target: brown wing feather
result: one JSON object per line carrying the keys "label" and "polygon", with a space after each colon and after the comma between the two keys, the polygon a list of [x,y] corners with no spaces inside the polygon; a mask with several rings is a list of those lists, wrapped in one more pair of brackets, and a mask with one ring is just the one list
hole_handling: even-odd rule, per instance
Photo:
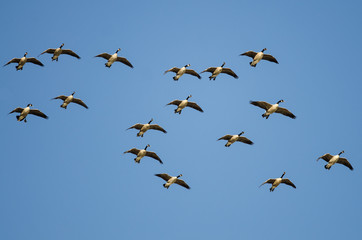
{"label": "brown wing feather", "polygon": [[101,57],[107,60],[111,57],[111,55],[107,53],[101,53],[101,54],[94,56],[97,57]]}
{"label": "brown wing feather", "polygon": [[76,53],[69,49],[65,49],[63,50],[62,50],[61,54],[66,54],[77,58],[80,59],[80,58]]}
{"label": "brown wing feather", "polygon": [[290,111],[285,108],[278,107],[278,110],[277,108],[276,113],[279,113],[294,119],[296,118],[296,116],[290,112]]}
{"label": "brown wing feather", "polygon": [[268,110],[272,105],[266,102],[262,101],[250,101],[250,105],[251,104],[255,106],[257,106],[266,110]]}
{"label": "brown wing feather", "polygon": [[217,140],[228,140],[233,136],[231,135],[226,135],[222,137]]}
{"label": "brown wing feather", "polygon": [[223,68],[221,72],[229,75],[232,76],[237,79],[240,78],[229,68]]}
{"label": "brown wing feather", "polygon": [[297,188],[296,187],[289,179],[282,179],[281,183],[283,183],[293,187],[293,188]]}
{"label": "brown wing feather", "polygon": [[35,58],[27,58],[27,62],[31,62],[32,63],[40,66],[44,66],[40,61]]}
{"label": "brown wing feather", "polygon": [[164,74],[166,74],[168,72],[172,72],[177,73],[180,69],[181,68],[174,67],[170,69],[165,71]]}
{"label": "brown wing feather", "polygon": [[325,154],[317,159],[317,161],[320,159],[322,159],[326,161],[326,162],[330,162],[329,161],[333,156],[327,153],[328,154]]}
{"label": "brown wing feather", "polygon": [[157,160],[162,164],[163,164],[162,160],[160,159],[158,155],[154,152],[146,151],[146,156],[153,158]]}
{"label": "brown wing feather", "polygon": [[273,184],[275,181],[275,179],[269,179],[263,183],[258,187],[260,187],[267,183]]}
{"label": "brown wing feather", "polygon": [[133,68],[133,65],[125,58],[121,57],[117,57],[116,61],[121,62],[126,65],[132,68]]}
{"label": "brown wing feather", "polygon": [[64,101],[67,97],[68,96],[61,95],[60,96],[53,98],[53,100],[56,99],[60,99]]}
{"label": "brown wing feather", "polygon": [[140,150],[135,148],[133,148],[129,150],[124,152],[124,154],[127,153],[131,153],[137,155],[138,154]]}
{"label": "brown wing feather", "polygon": [[208,72],[213,73],[216,69],[216,67],[210,67],[206,69],[199,74],[206,72]]}
{"label": "brown wing feather", "polygon": [[245,137],[239,137],[237,140],[237,141],[245,143],[250,145],[254,144],[252,141]]}
{"label": "brown wing feather", "polygon": [[184,181],[180,179],[176,179],[176,182],[175,183],[188,189],[190,189],[190,188]]}
{"label": "brown wing feather", "polygon": [[21,113],[23,110],[24,109],[19,107],[15,109],[10,112],[9,114],[16,112]]}
{"label": "brown wing feather", "polygon": [[138,130],[140,130],[144,125],[145,124],[140,124],[138,123],[128,128],[127,131],[129,129],[133,129],[134,128]]}
{"label": "brown wing feather", "polygon": [[154,124],[153,124],[154,125],[150,125],[150,129],[162,131],[162,132],[166,133],[168,132],[158,125]]}
{"label": "brown wing feather", "polygon": [[188,74],[195,76],[200,79],[201,79],[201,76],[195,71],[191,69],[186,69],[185,73]]}
{"label": "brown wing feather", "polygon": [[45,53],[54,54],[54,53],[56,49],[48,49],[46,50],[40,54],[39,55],[39,56]]}
{"label": "brown wing feather", "polygon": [[349,168],[351,170],[353,170],[353,167],[352,166],[346,158],[339,158],[337,162],[337,163],[342,164]]}
{"label": "brown wing feather", "polygon": [[7,63],[3,66],[5,66],[11,63],[19,63],[20,62],[20,58],[14,58],[12,59]]}
{"label": "brown wing feather", "polygon": [[30,109],[29,114],[32,114],[43,118],[48,119],[48,116],[41,112],[40,110],[36,109]]}
{"label": "brown wing feather", "polygon": [[248,56],[249,57],[254,58],[257,53],[253,51],[250,51],[240,54],[240,56]]}
{"label": "brown wing feather", "polygon": [[165,173],[161,173],[163,174],[156,174],[154,175],[163,179],[163,180],[167,181],[172,177]]}
{"label": "brown wing feather", "polygon": [[273,56],[268,54],[264,54],[262,59],[265,60],[273,62],[278,64],[278,62]]}
{"label": "brown wing feather", "polygon": [[81,99],[73,98],[73,101],[71,101],[82,106],[86,108],[87,110],[88,108],[88,107]]}
{"label": "brown wing feather", "polygon": [[168,105],[175,105],[177,106],[183,101],[179,100],[173,100],[173,101],[167,104]]}
{"label": "brown wing feather", "polygon": [[194,102],[187,102],[187,107],[190,107],[201,112],[203,112],[202,108],[199,106]]}

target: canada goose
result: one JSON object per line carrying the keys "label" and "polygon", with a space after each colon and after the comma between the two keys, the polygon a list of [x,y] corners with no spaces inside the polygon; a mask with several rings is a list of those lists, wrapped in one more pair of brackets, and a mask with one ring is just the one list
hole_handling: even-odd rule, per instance
{"label": "canada goose", "polygon": [[68,49],[62,49],[62,48],[64,45],[64,43],[62,43],[59,48],[53,49],[50,48],[41,53],[39,56],[45,53],[53,54],[53,56],[51,58],[53,62],[54,60],[58,61],[58,57],[62,54],[66,54],[78,58],[76,59],[80,59],[80,57],[75,53],[72,50]]}
{"label": "canada goose", "polygon": [[155,152],[147,151],[146,150],[146,149],[151,146],[148,143],[145,148],[140,150],[140,149],[133,148],[129,150],[124,152],[124,154],[127,153],[131,153],[137,155],[136,159],[135,157],[134,159],[136,163],[140,163],[140,160],[145,156],[147,156],[153,158],[157,160],[162,164],[164,164]]}
{"label": "canada goose", "polygon": [[285,176],[285,171],[280,178],[273,179],[269,179],[259,186],[260,187],[265,184],[268,183],[272,184],[271,189],[270,187],[270,192],[274,191],[275,188],[281,183],[282,183],[292,186],[293,188],[297,188],[296,187],[289,179],[283,179],[284,174]]}
{"label": "canada goose", "polygon": [[237,141],[245,143],[250,145],[255,144],[252,141],[245,137],[241,137],[242,134],[244,134],[243,130],[242,132],[237,135],[226,135],[218,139],[219,140],[225,140],[229,141],[225,144],[225,147],[230,147],[230,145]]}
{"label": "canada goose", "polygon": [[111,55],[107,53],[103,53],[96,56],[94,57],[101,57],[109,61],[106,63],[105,64],[106,67],[110,68],[115,61],[121,62],[126,65],[132,68],[133,68],[133,66],[127,59],[122,57],[118,57],[118,55],[117,53],[122,49],[118,48],[116,52],[112,55]]}
{"label": "canada goose", "polygon": [[174,105],[179,106],[173,111],[176,113],[177,113],[181,114],[182,110],[186,107],[190,107],[197,110],[201,112],[203,112],[203,110],[194,102],[192,102],[188,101],[189,98],[193,96],[191,95],[189,95],[186,99],[186,100],[174,100],[166,105]]}
{"label": "canada goose", "polygon": [[30,109],[30,107],[34,105],[30,104],[28,104],[27,107],[23,108],[21,108],[19,107],[10,112],[9,114],[16,112],[20,113],[21,114],[16,116],[16,117],[18,121],[20,121],[24,120],[24,122],[27,122],[26,118],[28,114],[32,114],[43,118],[48,119],[48,116],[47,116],[39,110],[37,109]]}
{"label": "canada goose", "polygon": [[224,64],[225,65],[225,61],[221,66],[222,67],[212,67],[208,68],[200,73],[209,72],[213,74],[208,78],[211,80],[215,80],[217,76],[221,73],[224,73],[234,77],[234,78],[238,79],[238,76],[229,68],[223,68]]}
{"label": "canada goose", "polygon": [[189,64],[188,64],[181,68],[182,69],[175,67],[170,69],[164,72],[164,74],[171,71],[172,72],[176,73],[176,77],[175,75],[173,78],[176,82],[184,73],[189,74],[195,76],[200,79],[201,79],[201,77],[198,73],[191,69],[185,69],[191,65]]}
{"label": "canada goose", "polygon": [[273,56],[268,54],[264,54],[264,51],[268,49],[264,48],[263,50],[257,53],[253,51],[250,51],[240,54],[240,56],[244,56],[243,55],[253,58],[253,60],[254,61],[250,62],[250,66],[255,67],[256,67],[257,63],[263,59],[264,60],[265,60],[277,63],[278,65],[278,62]]}
{"label": "canada goose", "polygon": [[139,136],[143,137],[144,134],[147,130],[152,129],[161,131],[165,133],[167,133],[168,132],[158,125],[154,124],[151,125],[150,123],[153,121],[153,117],[147,124],[143,124],[137,123],[126,130],[131,129],[136,128],[134,129],[140,130],[137,134],[137,136]]}
{"label": "canada goose", "polygon": [[275,104],[273,104],[273,105],[263,101],[250,101],[250,104],[257,106],[266,110],[266,111],[263,115],[262,113],[262,117],[268,119],[271,114],[275,112],[278,113],[279,113],[294,119],[297,117],[288,110],[284,108],[279,107],[279,103],[284,102],[284,100],[280,100]]}
{"label": "canada goose", "polygon": [[44,66],[40,61],[35,58],[28,58],[25,56],[29,53],[26,52],[22,58],[14,58],[4,65],[5,66],[11,63],[17,63],[19,64],[15,67],[17,71],[18,70],[23,70],[23,67],[27,61],[28,62],[41,66]]}
{"label": "canada goose", "polygon": [[338,154],[333,156],[327,153],[317,159],[317,162],[320,159],[322,159],[329,163],[325,165],[325,168],[329,170],[332,166],[336,163],[342,164],[349,168],[351,170],[353,170],[353,168],[352,166],[346,158],[342,158],[339,156],[345,152],[343,151],[342,151]]}
{"label": "canada goose", "polygon": [[67,96],[61,95],[57,97],[53,98],[53,100],[56,99],[60,99],[64,101],[62,105],[59,106],[63,108],[66,109],[69,103],[73,102],[82,106],[86,108],[87,110],[88,108],[88,106],[80,99],[75,98],[72,96],[76,93],[74,91],[71,95]]}
{"label": "canada goose", "polygon": [[184,187],[188,189],[190,189],[190,187],[182,180],[178,178],[182,176],[182,174],[179,175],[175,177],[171,177],[171,176],[165,173],[161,173],[163,174],[155,174],[155,176],[157,176],[165,180],[166,182],[163,186],[168,189],[173,183],[175,183]]}

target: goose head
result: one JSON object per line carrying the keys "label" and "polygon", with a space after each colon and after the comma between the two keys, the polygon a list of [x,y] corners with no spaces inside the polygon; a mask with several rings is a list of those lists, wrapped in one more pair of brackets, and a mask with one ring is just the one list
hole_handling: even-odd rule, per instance
{"label": "goose head", "polygon": [[26,106],[29,107],[34,106],[30,103]]}
{"label": "goose head", "polygon": [[281,177],[282,179],[284,177],[285,173],[284,171]]}
{"label": "goose head", "polygon": [[73,96],[75,94],[75,90],[71,95]]}
{"label": "goose head", "polygon": [[27,52],[25,52],[24,57],[27,57],[25,56],[29,53]]}
{"label": "goose head", "polygon": [[225,63],[224,61],[223,64],[222,63],[221,67],[224,67]]}
{"label": "goose head", "polygon": [[190,66],[192,65],[188,64],[184,66],[185,68]]}
{"label": "goose head", "polygon": [[265,48],[260,52],[263,52],[267,50],[267,48]]}
{"label": "goose head", "polygon": [[243,132],[245,131],[242,131],[242,132],[237,135],[240,136],[245,133]]}
{"label": "goose head", "polygon": [[149,124],[153,121],[153,117],[148,123]]}
{"label": "goose head", "polygon": [[117,54],[121,49],[119,47],[116,51]]}
{"label": "goose head", "polygon": [[276,103],[278,104],[282,102],[284,102],[284,100],[280,100]]}
{"label": "goose head", "polygon": [[191,97],[193,96],[191,95],[190,95],[185,99],[187,100]]}
{"label": "goose head", "polygon": [[148,144],[147,144],[144,149],[145,150],[149,147],[151,146]]}
{"label": "goose head", "polygon": [[64,45],[64,43],[62,43],[59,48],[62,48]]}
{"label": "goose head", "polygon": [[180,174],[175,178],[178,178],[182,176],[182,174]]}
{"label": "goose head", "polygon": [[343,150],[337,155],[340,155],[344,153],[344,150]]}

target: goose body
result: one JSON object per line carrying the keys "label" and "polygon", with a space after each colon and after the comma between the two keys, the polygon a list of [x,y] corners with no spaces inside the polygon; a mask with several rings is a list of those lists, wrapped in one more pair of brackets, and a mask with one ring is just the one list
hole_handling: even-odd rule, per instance
{"label": "goose body", "polygon": [[272,184],[271,189],[270,187],[270,192],[273,192],[275,189],[277,187],[282,183],[286,184],[293,187],[293,188],[297,188],[296,187],[289,179],[283,179],[283,178],[285,174],[285,171],[280,178],[270,179],[269,179],[260,185],[260,187],[263,185],[267,183]]}
{"label": "goose body", "polygon": [[188,69],[186,68],[190,66],[190,64],[188,64],[181,68],[179,68],[175,67],[168,70],[163,74],[166,74],[168,72],[173,72],[177,74],[173,78],[176,82],[184,73],[189,74],[195,76],[200,79],[201,79],[201,77],[198,73],[191,69]]}
{"label": "goose body", "polygon": [[320,159],[322,159],[326,161],[327,163],[325,166],[325,167],[328,171],[334,164],[338,163],[344,165],[350,169],[351,170],[353,170],[353,168],[352,166],[346,158],[342,158],[339,156],[345,152],[343,151],[342,150],[339,154],[335,155],[334,156],[327,153],[317,159],[317,161]]}
{"label": "goose body", "polygon": [[229,75],[232,76],[237,79],[239,77],[229,68],[224,68],[225,62],[219,67],[212,67],[208,68],[200,73],[209,72],[212,74],[209,78],[211,80],[215,80],[217,76],[221,73],[224,73]]}
{"label": "goose body", "polygon": [[235,135],[226,135],[218,139],[219,140],[227,140],[227,144],[226,142],[225,147],[229,147],[234,143],[237,141],[245,143],[250,145],[255,144],[247,138],[245,137],[241,137],[242,134],[244,134],[244,132],[239,133],[241,134]]}
{"label": "goose body", "polygon": [[137,136],[143,137],[144,133],[148,130],[151,129],[161,131],[165,133],[167,133],[167,131],[163,129],[163,128],[158,125],[154,124],[152,124],[150,123],[154,120],[152,119],[146,124],[142,124],[138,123],[134,125],[127,129],[134,129],[132,128],[139,130],[139,133],[138,131]]}
{"label": "goose body", "polygon": [[147,156],[153,158],[157,160],[162,164],[164,164],[163,163],[159,157],[158,157],[156,153],[148,151],[147,150],[148,147],[150,147],[149,143],[145,148],[140,150],[140,149],[133,148],[123,153],[131,153],[136,155],[136,158],[134,159],[136,163],[140,163],[140,161],[143,157]]}
{"label": "goose body", "polygon": [[279,113],[294,119],[297,117],[285,108],[283,108],[279,107],[279,103],[284,102],[284,100],[280,100],[275,104],[270,104],[266,102],[260,101],[250,101],[250,104],[257,106],[264,109],[266,113],[262,114],[262,117],[268,119],[270,115],[276,112],[277,113]]}
{"label": "goose body", "polygon": [[27,107],[23,108],[18,107],[9,113],[10,114],[16,112],[21,114],[16,116],[17,120],[18,121],[22,121],[27,122],[26,118],[28,115],[29,114],[35,115],[46,119],[49,117],[47,116],[39,110],[37,109],[30,109],[30,107],[34,105],[31,104],[28,104]]}
{"label": "goose body", "polygon": [[66,54],[74,57],[80,59],[80,58],[76,53],[69,49],[62,49],[62,48],[64,45],[64,43],[62,43],[61,46],[55,49],[52,49],[50,48],[46,50],[39,55],[41,55],[45,53],[53,54],[52,58],[51,56],[52,61],[56,60],[57,62],[59,57],[62,54]]}
{"label": "goose body", "polygon": [[166,105],[175,105],[178,107],[175,109],[175,113],[177,113],[181,114],[182,110],[186,107],[188,107],[192,108],[201,112],[203,112],[203,111],[195,102],[191,102],[187,100],[191,97],[193,96],[191,95],[190,95],[184,100],[174,100]]}
{"label": "goose body", "polygon": [[171,176],[165,173],[161,174],[155,174],[155,176],[159,177],[165,180],[166,182],[167,183],[163,184],[164,188],[166,188],[168,189],[171,185],[175,183],[188,189],[190,189],[190,187],[182,180],[178,178],[182,176],[182,174],[179,175],[175,177],[173,176]]}
{"label": "goose body", "polygon": [[118,57],[118,53],[121,49],[120,48],[112,55],[111,55],[107,53],[103,53],[96,56],[94,57],[101,57],[107,60],[107,63],[105,63],[105,66],[109,68],[111,67],[113,63],[117,61],[122,63],[132,68],[133,68],[133,66],[127,59],[122,57]]}
{"label": "goose body", "polygon": [[29,62],[40,66],[44,66],[40,61],[35,58],[28,58],[26,57],[28,53],[26,52],[22,58],[14,58],[4,65],[5,66],[11,63],[19,63],[17,64],[19,65],[15,66],[16,70],[23,70],[25,63]]}
{"label": "goose body", "polygon": [[278,65],[278,62],[273,56],[268,54],[264,54],[264,51],[268,49],[264,48],[263,50],[257,53],[253,51],[249,51],[241,54],[239,55],[251,57],[253,59],[250,63],[250,66],[255,67],[261,60],[265,60],[277,63]]}
{"label": "goose body", "polygon": [[57,97],[53,98],[54,99],[59,99],[63,100],[63,101],[62,105],[59,106],[63,108],[66,109],[68,105],[72,102],[82,106],[87,109],[88,109],[88,107],[81,99],[75,98],[74,97],[75,92],[74,91],[71,95],[67,96],[61,95]]}

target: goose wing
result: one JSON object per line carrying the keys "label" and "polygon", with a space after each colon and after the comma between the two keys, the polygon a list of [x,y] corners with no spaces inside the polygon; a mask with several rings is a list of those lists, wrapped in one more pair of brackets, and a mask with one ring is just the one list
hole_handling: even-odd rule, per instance
{"label": "goose wing", "polygon": [[158,125],[154,124],[152,124],[154,125],[150,125],[150,129],[158,130],[163,132],[166,133],[168,132]]}
{"label": "goose wing", "polygon": [[267,183],[273,184],[275,181],[275,179],[269,179],[263,183],[258,187],[260,187]]}
{"label": "goose wing", "polygon": [[144,125],[145,124],[140,124],[138,123],[128,128],[127,131],[129,129],[133,129],[134,128],[138,130],[140,130]]}
{"label": "goose wing", "polygon": [[30,109],[29,114],[32,114],[43,118],[48,119],[48,116],[41,112],[40,110],[36,109]]}
{"label": "goose wing", "polygon": [[265,60],[273,62],[278,64],[278,62],[273,56],[268,54],[264,54],[262,59]]}
{"label": "goose wing", "polygon": [[121,57],[117,57],[116,61],[121,62],[126,65],[132,68],[133,68],[133,65],[125,58]]}
{"label": "goose wing", "polygon": [[147,151],[146,152],[146,156],[153,158],[157,160],[162,164],[164,163],[162,161],[155,152]]}
{"label": "goose wing", "polygon": [[62,50],[61,54],[66,54],[77,58],[80,59],[80,58],[76,53],[69,49],[65,49],[63,50]]}
{"label": "goose wing", "polygon": [[165,173],[161,173],[163,174],[156,174],[154,175],[163,179],[163,180],[167,181],[172,177]]}
{"label": "goose wing", "polygon": [[222,137],[217,140],[228,140],[233,136],[231,135],[226,135]]}
{"label": "goose wing", "polygon": [[294,119],[296,118],[296,116],[290,112],[290,111],[285,108],[278,107],[278,110],[277,108],[276,113],[279,113]]}
{"label": "goose wing", "polygon": [[25,61],[30,62],[32,63],[40,66],[44,66],[40,61],[35,58],[31,57],[33,58],[26,58],[28,59]]}
{"label": "goose wing", "polygon": [[185,183],[186,182],[180,179],[176,179],[176,182],[175,183],[188,189],[190,189],[190,187]]}
{"label": "goose wing", "polygon": [[19,107],[15,109],[10,112],[9,114],[16,112],[21,113],[23,110],[24,109]]}
{"label": "goose wing", "polygon": [[234,77],[234,78],[238,79],[238,76],[229,68],[222,68],[222,71],[221,72],[229,75]]}
{"label": "goose wing", "polygon": [[250,145],[254,144],[252,141],[245,137],[240,137],[242,136],[238,137],[237,141],[245,143]]}
{"label": "goose wing", "polygon": [[71,101],[82,106],[86,108],[87,110],[88,108],[88,107],[81,99],[73,98],[73,101]]}
{"label": "goose wing", "polygon": [[333,156],[327,153],[328,154],[325,154],[317,159],[317,161],[320,159],[322,159],[326,161],[327,162],[331,161],[330,160]]}
{"label": "goose wing", "polygon": [[262,101],[250,101],[250,105],[251,104],[255,106],[257,106],[266,110],[268,110],[272,105],[266,102]]}
{"label": "goose wing", "polygon": [[53,97],[53,101],[55,99],[60,99],[64,101],[67,97],[68,96],[61,95],[59,96],[58,96],[54,98]]}
{"label": "goose wing", "polygon": [[20,62],[20,58],[14,58],[12,59],[7,63],[3,66],[5,66],[11,63],[19,63]]}
{"label": "goose wing", "polygon": [[191,69],[186,69],[185,73],[188,74],[195,76],[200,79],[201,79],[201,76],[195,71]]}
{"label": "goose wing", "polygon": [[183,101],[179,100],[173,100],[173,101],[167,104],[168,105],[175,105],[177,106]]}
{"label": "goose wing", "polygon": [[101,54],[94,56],[97,57],[101,57],[107,60],[111,57],[111,55],[107,53],[101,53]]}
{"label": "goose wing", "polygon": [[254,58],[257,53],[253,51],[250,51],[240,54],[240,56],[248,56],[249,57]]}
{"label": "goose wing", "polygon": [[172,72],[177,73],[180,69],[181,68],[174,67],[170,69],[165,71],[164,74],[166,74],[168,72]]}
{"label": "goose wing", "polygon": [[140,150],[135,148],[133,148],[129,150],[124,152],[124,154],[127,153],[131,153],[137,155],[138,154]]}
{"label": "goose wing", "polygon": [[296,187],[289,179],[282,179],[281,183],[283,183],[293,187],[293,188],[297,188]]}
{"label": "goose wing", "polygon": [[337,163],[342,164],[349,168],[351,170],[353,170],[353,167],[352,166],[346,158],[339,158],[337,162]]}
{"label": "goose wing", "polygon": [[46,50],[40,54],[39,55],[39,56],[45,53],[54,54],[54,53],[56,49],[50,49],[52,48]]}
{"label": "goose wing", "polygon": [[216,69],[216,67],[210,67],[206,69],[199,74],[206,72],[208,72],[213,73]]}
{"label": "goose wing", "polygon": [[190,107],[201,112],[203,112],[202,108],[199,106],[194,102],[187,102],[187,107]]}

